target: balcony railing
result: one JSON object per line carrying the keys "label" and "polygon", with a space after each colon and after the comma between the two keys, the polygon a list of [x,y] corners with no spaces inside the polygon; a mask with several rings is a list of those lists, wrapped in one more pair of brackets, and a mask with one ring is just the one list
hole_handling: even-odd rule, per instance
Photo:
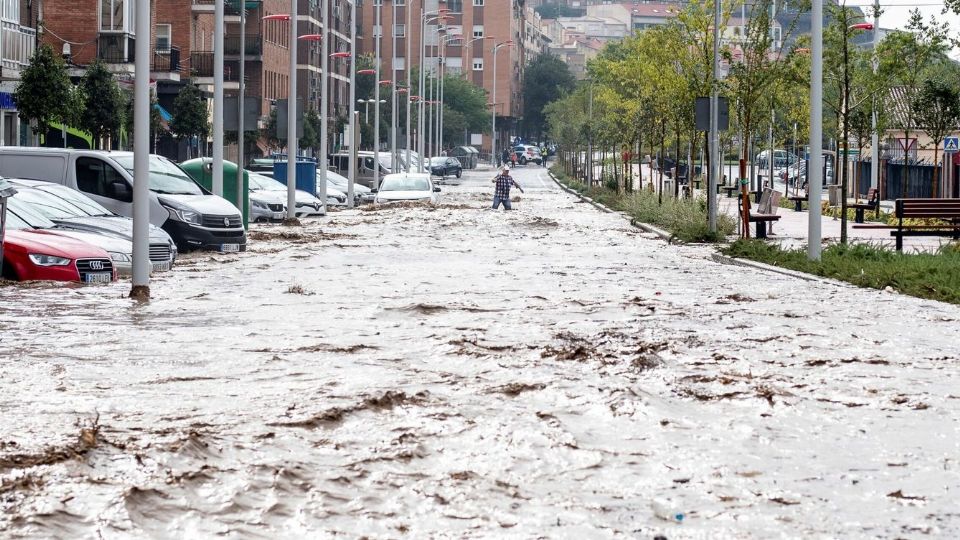
{"label": "balcony railing", "polygon": [[[210,78],[214,77],[214,53],[211,51],[204,51],[200,52],[192,52],[190,56],[190,67],[191,77]],[[224,60],[224,82],[239,82],[239,61],[231,60]]]}
{"label": "balcony railing", "polygon": [[[230,16],[236,16],[240,14],[240,10],[241,0],[222,0],[224,4],[224,14]],[[192,5],[206,9],[213,10],[216,4],[217,0],[192,0]],[[245,0],[246,7],[248,11],[260,8],[261,0]]]}
{"label": "balcony railing", "polygon": [[36,30],[5,21],[2,24],[2,37],[3,41],[2,48],[3,53],[2,60],[2,71],[14,70],[18,71],[26,68],[35,50]]}
{"label": "balcony railing", "polygon": [[135,61],[135,39],[131,36],[123,34],[99,34],[97,43],[98,47],[97,52],[97,57],[104,62],[110,64],[133,64]]}
{"label": "balcony railing", "polygon": [[[246,37],[244,46],[245,52],[245,56],[258,56],[263,54],[262,35],[248,35]],[[224,53],[228,55],[240,55],[240,36],[226,36],[224,39]]]}
{"label": "balcony railing", "polygon": [[151,66],[151,72],[169,72],[176,73],[180,71],[180,49],[176,47],[171,47],[164,50],[155,50]]}

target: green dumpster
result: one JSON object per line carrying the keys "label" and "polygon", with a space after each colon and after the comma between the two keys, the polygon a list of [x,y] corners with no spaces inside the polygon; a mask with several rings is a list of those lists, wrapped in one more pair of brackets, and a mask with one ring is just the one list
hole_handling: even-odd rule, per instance
{"label": "green dumpster", "polygon": [[[179,165],[186,172],[196,181],[212,193],[212,158],[198,158],[184,162]],[[236,181],[236,174],[237,168],[235,163],[223,160],[223,197],[237,206]],[[243,218],[244,227],[248,229],[249,217],[249,179],[248,172],[244,170],[243,179],[242,204],[240,208]]]}

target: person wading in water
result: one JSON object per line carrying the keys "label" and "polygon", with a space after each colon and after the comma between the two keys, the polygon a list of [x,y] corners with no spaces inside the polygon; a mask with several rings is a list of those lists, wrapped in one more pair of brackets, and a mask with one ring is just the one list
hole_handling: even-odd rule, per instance
{"label": "person wading in water", "polygon": [[501,173],[491,181],[495,184],[495,191],[492,209],[498,209],[502,202],[505,210],[512,210],[510,198],[510,190],[512,186],[516,186],[524,194],[522,187],[509,175],[510,167],[505,165],[501,168]]}

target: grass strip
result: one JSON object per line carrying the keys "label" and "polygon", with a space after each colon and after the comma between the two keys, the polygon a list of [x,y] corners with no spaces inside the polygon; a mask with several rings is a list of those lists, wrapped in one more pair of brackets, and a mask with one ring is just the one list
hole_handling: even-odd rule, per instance
{"label": "grass strip", "polygon": [[777,245],[752,239],[740,240],[720,249],[727,256],[749,259],[771,265],[847,282],[865,288],[883,289],[889,287],[901,293],[921,298],[960,304],[960,247],[956,244],[944,246],[936,253],[900,253],[869,244],[830,245],[824,249],[820,261],[812,261],[807,258],[806,249],[784,249]]}

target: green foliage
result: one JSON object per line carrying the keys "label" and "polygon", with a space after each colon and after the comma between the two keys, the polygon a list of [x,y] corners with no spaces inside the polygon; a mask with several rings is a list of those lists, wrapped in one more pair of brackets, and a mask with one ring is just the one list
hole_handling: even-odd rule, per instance
{"label": "green foliage", "polygon": [[581,183],[565,175],[559,166],[554,166],[551,170],[561,183],[610,208],[625,212],[638,222],[654,225],[671,233],[675,239],[684,242],[719,242],[724,240],[726,236],[734,232],[736,223],[733,218],[724,214],[718,215],[718,234],[711,234],[708,229],[706,199],[701,197],[696,199],[665,197],[661,200],[655,192],[642,190],[627,194],[618,194],[615,183],[611,186],[589,188]]}
{"label": "green foliage", "polygon": [[205,137],[210,131],[207,113],[207,106],[200,90],[192,84],[187,83],[180,91],[173,104],[174,111],[172,113],[173,117],[170,123],[171,130],[177,138],[181,140],[196,137]]}
{"label": "green foliage", "polygon": [[917,97],[917,119],[918,123],[932,139],[935,153],[944,137],[955,131],[957,126],[960,122],[960,92],[957,88],[957,79],[949,82],[939,79],[928,79],[923,82]]}
{"label": "green foliage", "polygon": [[894,252],[878,246],[862,244],[832,245],[823,250],[820,262],[808,260],[805,249],[784,249],[776,245],[757,240],[740,240],[721,250],[727,255],[754,260],[772,265],[848,282],[861,287],[880,289],[890,287],[904,294],[953,303],[960,303],[960,272],[955,271],[960,265],[960,251],[954,247],[943,249],[937,254],[921,253],[907,254]]}
{"label": "green foliage", "polygon": [[[125,104],[124,109],[124,125],[127,135],[128,140],[131,145],[135,131],[135,120],[134,113],[135,100],[132,92],[121,91],[122,95],[122,99]],[[162,128],[162,119],[159,111],[157,108],[158,102],[155,96],[151,95],[150,108],[150,133],[151,145],[154,138],[161,134]]]}
{"label": "green foliage", "polygon": [[311,108],[305,114],[303,122],[303,135],[298,142],[301,149],[312,149],[315,153],[319,151],[321,144],[322,124],[320,115],[315,109]]}
{"label": "green foliage", "polygon": [[576,80],[566,64],[556,55],[547,53],[539,55],[531,60],[525,69],[523,84],[523,125],[525,133],[529,135],[535,135],[540,140],[545,123],[544,108],[547,104],[554,101],[573,90],[576,84]]}
{"label": "green foliage", "polygon": [[33,121],[32,128],[35,134],[40,135],[46,132],[48,123],[53,122],[69,125],[75,124],[79,115],[80,104],[78,98],[78,93],[70,81],[64,61],[59,55],[54,54],[49,45],[44,44],[39,47],[31,58],[29,66],[22,72],[13,96],[16,103],[20,118],[28,122]]}
{"label": "green foliage", "polygon": [[123,95],[113,75],[99,60],[95,60],[88,68],[80,82],[79,87],[83,96],[84,107],[80,117],[80,127],[91,134],[96,148],[101,148],[104,139],[108,136],[115,140],[118,138],[120,129],[124,124],[126,105]]}
{"label": "green foliage", "polygon": [[[444,107],[459,114],[463,127],[458,130],[448,129],[449,117],[445,116],[444,121],[444,146],[448,147],[462,144],[464,127],[469,133],[489,133],[490,127],[490,116],[487,104],[487,94],[485,90],[466,80],[457,75],[447,75],[444,79]],[[459,122],[459,118],[453,118]]]}

